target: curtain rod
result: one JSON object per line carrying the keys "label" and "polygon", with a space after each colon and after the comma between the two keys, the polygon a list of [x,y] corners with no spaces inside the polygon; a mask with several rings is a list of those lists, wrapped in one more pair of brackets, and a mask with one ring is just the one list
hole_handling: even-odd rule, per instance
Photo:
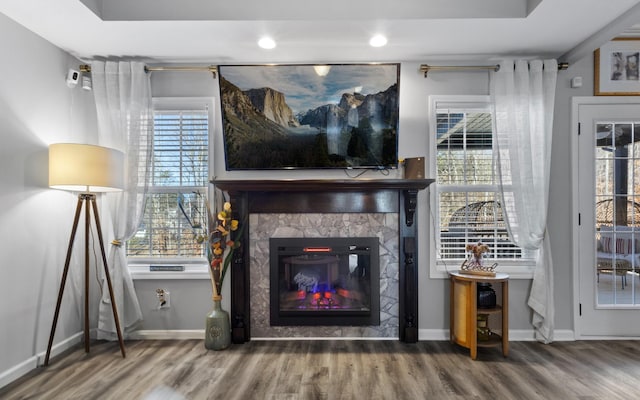
{"label": "curtain rod", "polygon": [[[500,67],[499,65],[479,66],[433,66],[426,64],[422,64],[420,67],[420,71],[424,73],[424,77],[426,78],[429,71],[437,71],[448,70],[452,71],[473,70],[480,70],[484,69],[488,70],[499,71]],[[569,62],[562,62],[558,64],[558,70],[566,70],[569,66]]]}
{"label": "curtain rod", "polygon": [[[217,66],[210,65],[208,66],[145,66],[145,71],[149,72],[152,71],[207,71],[212,73],[215,79],[217,75]],[[79,66],[80,71],[82,72],[91,73],[91,65],[87,64],[84,64]]]}

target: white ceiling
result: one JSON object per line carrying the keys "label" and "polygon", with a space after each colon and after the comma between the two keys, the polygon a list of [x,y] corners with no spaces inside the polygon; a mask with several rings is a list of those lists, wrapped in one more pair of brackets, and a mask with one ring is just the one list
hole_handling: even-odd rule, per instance
{"label": "white ceiling", "polygon": [[[150,63],[195,63],[218,64],[249,63],[314,63],[347,62],[463,60],[490,60],[506,56],[541,57],[560,57],[600,33],[608,36],[605,41],[632,26],[629,15],[640,16],[640,0],[323,0],[314,2],[299,0],[59,0],[0,0],[0,12],[59,47],[85,61],[93,57],[138,57]],[[369,37],[380,32],[389,38],[386,47],[373,48],[368,45]],[[274,50],[263,50],[256,45],[262,35],[270,35],[278,44]]]}

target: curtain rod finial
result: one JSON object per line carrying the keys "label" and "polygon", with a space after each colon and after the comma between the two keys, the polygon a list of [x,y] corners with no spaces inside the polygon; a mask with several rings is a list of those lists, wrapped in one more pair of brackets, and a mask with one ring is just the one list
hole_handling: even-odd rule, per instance
{"label": "curtain rod finial", "polygon": [[431,68],[428,64],[422,64],[420,67],[420,71],[424,73],[424,78],[427,78],[428,73]]}

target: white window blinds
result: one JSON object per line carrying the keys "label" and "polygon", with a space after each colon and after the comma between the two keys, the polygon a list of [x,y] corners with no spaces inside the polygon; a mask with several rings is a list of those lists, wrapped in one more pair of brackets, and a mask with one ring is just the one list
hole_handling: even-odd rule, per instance
{"label": "white window blinds", "polygon": [[489,258],[522,258],[522,251],[509,240],[500,202],[499,189],[494,177],[493,158],[492,115],[488,103],[462,103],[458,104],[454,103],[438,104],[436,108],[436,130],[435,134],[436,148],[436,185],[438,205],[438,259],[462,259],[466,257],[466,245],[481,242],[488,245],[490,249]]}
{"label": "white window blinds", "polygon": [[168,110],[155,110],[154,153],[152,163],[152,177],[142,222],[135,236],[128,241],[128,257],[204,258],[204,247],[196,241],[194,228],[191,224],[206,224],[206,195],[209,171],[209,110],[188,109]]}

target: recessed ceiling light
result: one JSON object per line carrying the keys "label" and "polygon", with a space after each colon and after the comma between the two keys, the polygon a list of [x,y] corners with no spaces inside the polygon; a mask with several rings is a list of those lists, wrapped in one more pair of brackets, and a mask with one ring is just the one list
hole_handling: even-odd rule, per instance
{"label": "recessed ceiling light", "polygon": [[385,36],[381,35],[375,35],[370,39],[369,44],[373,47],[381,47],[386,45],[387,43],[387,39]]}
{"label": "recessed ceiling light", "polygon": [[258,44],[261,48],[266,49],[272,49],[276,47],[276,42],[272,39],[269,37],[262,37],[258,42]]}
{"label": "recessed ceiling light", "polygon": [[318,76],[326,76],[329,72],[331,68],[331,66],[327,65],[314,65],[314,67],[313,67],[315,71]]}

